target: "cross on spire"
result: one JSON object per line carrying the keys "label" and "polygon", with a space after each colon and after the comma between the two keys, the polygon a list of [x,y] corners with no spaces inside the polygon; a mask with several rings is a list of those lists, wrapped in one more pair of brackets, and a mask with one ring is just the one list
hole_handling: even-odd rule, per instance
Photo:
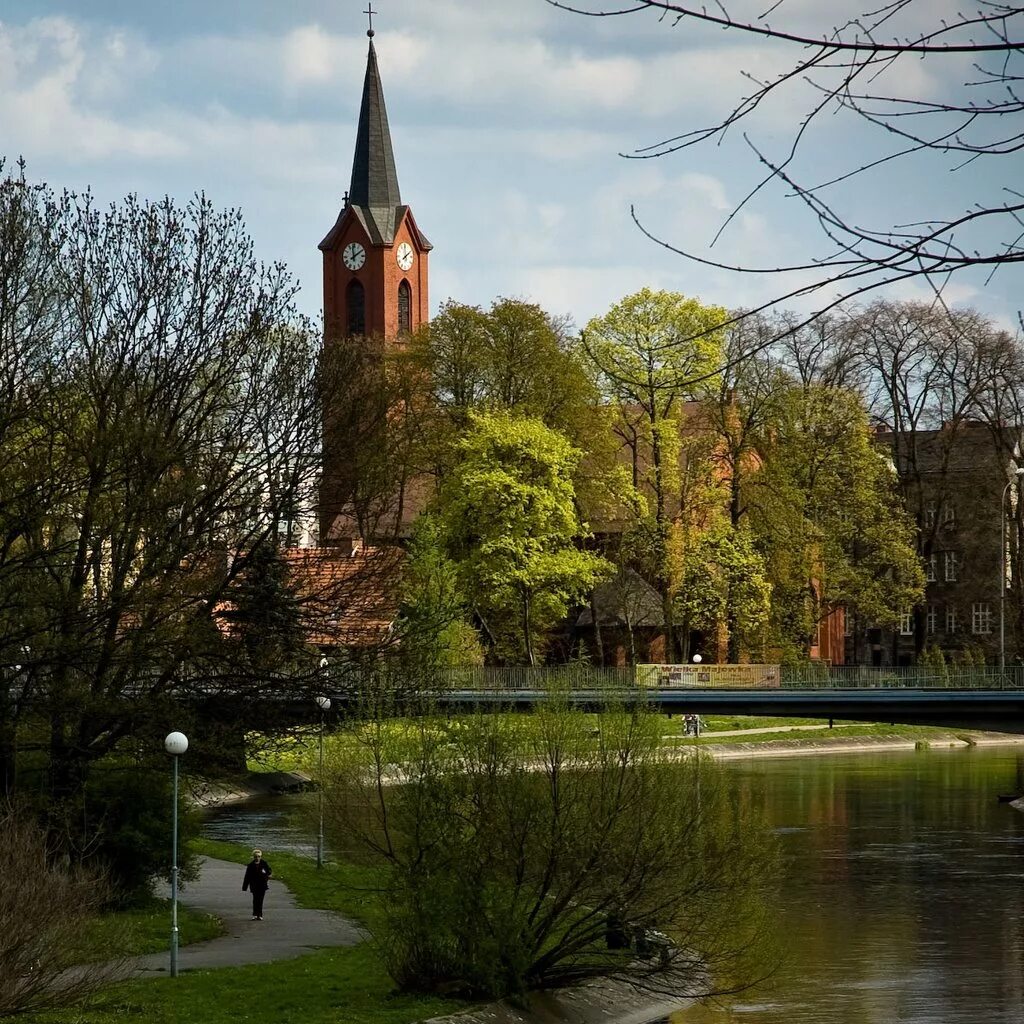
{"label": "cross on spire", "polygon": [[372,6],[372,0],[369,1],[367,10],[362,13],[368,14],[369,26],[367,35],[371,38],[375,35],[372,22],[373,15],[380,12],[374,12]]}

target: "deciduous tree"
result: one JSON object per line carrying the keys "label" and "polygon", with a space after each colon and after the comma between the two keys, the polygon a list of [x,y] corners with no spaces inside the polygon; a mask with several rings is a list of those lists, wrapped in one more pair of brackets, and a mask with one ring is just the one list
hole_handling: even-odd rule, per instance
{"label": "deciduous tree", "polygon": [[650,495],[653,507],[652,552],[653,580],[664,601],[667,655],[674,656],[676,644],[671,594],[672,584],[667,552],[672,520],[679,512],[683,406],[713,377],[721,356],[723,333],[717,328],[726,318],[725,310],[673,292],[644,289],[617,302],[603,317],[593,318],[581,336],[582,345],[594,368],[604,398],[613,406],[615,428],[631,455],[633,484],[639,491]]}
{"label": "deciduous tree", "polygon": [[493,644],[504,657],[522,657],[531,665],[536,663],[545,632],[563,618],[573,602],[581,600],[612,567],[604,559],[580,547],[588,532],[577,511],[572,480],[581,455],[563,436],[534,419],[515,418],[505,414],[475,414],[467,433],[457,445],[458,457],[443,483],[431,513],[444,548],[458,570],[461,592],[469,597]]}
{"label": "deciduous tree", "polygon": [[[321,399],[333,381],[318,368],[319,337],[293,310],[294,285],[283,267],[259,265],[238,211],[218,211],[201,195],[182,207],[168,200],[150,204],[134,197],[101,211],[90,196],[60,195],[11,175],[0,179],[0,435],[0,559],[0,739],[4,741],[5,784],[42,795],[55,834],[74,859],[102,851],[93,829],[99,819],[79,812],[91,766],[130,742],[155,744],[189,712],[173,702],[217,692],[250,695],[284,680],[300,685],[305,675],[292,663],[255,675],[227,637],[221,611],[230,606],[258,553],[295,533],[296,523],[310,513],[320,463]],[[35,770],[30,778],[10,770],[16,744]],[[192,733],[197,757],[214,738],[208,721]]]}

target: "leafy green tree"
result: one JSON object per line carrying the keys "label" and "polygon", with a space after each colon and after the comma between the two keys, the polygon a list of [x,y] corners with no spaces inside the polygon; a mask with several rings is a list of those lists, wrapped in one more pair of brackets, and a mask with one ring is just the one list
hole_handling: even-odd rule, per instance
{"label": "leafy green tree", "polygon": [[399,621],[402,635],[401,654],[414,670],[427,670],[482,663],[483,655],[478,633],[468,620],[469,603],[461,590],[458,569],[444,549],[436,520],[426,514],[417,520],[409,547],[409,559],[403,583],[403,599]]}
{"label": "leafy green tree", "polygon": [[472,411],[504,410],[516,415],[534,417],[572,436],[575,420],[594,404],[597,392],[569,338],[568,323],[547,313],[537,305],[516,299],[498,298],[487,311],[448,300],[430,323],[410,341],[409,351],[419,365],[427,369],[434,404],[458,430],[466,428]]}
{"label": "leafy green tree", "polygon": [[667,652],[675,653],[676,641],[673,619],[672,586],[668,549],[672,520],[681,513],[680,474],[683,405],[715,378],[721,358],[723,339],[722,325],[728,318],[725,310],[676,293],[644,289],[617,302],[604,316],[591,319],[580,340],[594,371],[603,397],[615,407],[615,429],[631,454],[633,485],[652,497],[654,528],[646,533],[652,540],[653,581],[661,593],[665,607]]}
{"label": "leafy green tree", "polygon": [[472,596],[473,607],[498,652],[535,664],[545,632],[565,616],[571,604],[584,598],[601,578],[613,571],[608,561],[579,547],[588,534],[576,508],[573,479],[581,454],[560,434],[537,420],[500,414],[473,414],[468,431],[457,444],[457,459],[442,484],[431,511],[441,543],[457,570],[461,593]]}
{"label": "leafy green tree", "polygon": [[750,488],[751,526],[767,564],[773,592],[772,617],[774,640],[787,658],[803,658],[818,626],[831,609],[841,604],[852,612],[883,625],[894,625],[902,611],[920,601],[925,577],[917,554],[913,522],[904,510],[897,491],[895,476],[885,456],[873,446],[866,414],[859,396],[845,389],[811,385],[790,387],[779,399],[778,414],[765,432],[760,448],[762,462]]}
{"label": "leafy green tree", "polygon": [[728,627],[729,661],[737,661],[741,650],[760,654],[764,648],[764,634],[770,611],[772,591],[763,556],[756,548],[751,531],[747,526],[733,527],[725,515],[720,515],[714,523],[700,530],[681,531],[673,540],[680,564],[677,570],[679,581],[675,601],[677,621],[686,632],[693,628],[711,636],[722,624]]}
{"label": "leafy green tree", "polygon": [[451,464],[458,438],[468,429],[473,412],[504,412],[517,417],[533,417],[566,435],[585,455],[574,478],[581,507],[598,512],[613,500],[607,482],[614,472],[615,452],[609,427],[609,410],[603,407],[591,371],[564,319],[553,317],[538,306],[518,299],[498,298],[487,310],[450,301],[443,304],[436,317],[411,338],[406,348],[392,356],[396,377],[409,381],[420,396],[413,404],[424,412],[405,444],[420,447],[419,463],[442,478]]}

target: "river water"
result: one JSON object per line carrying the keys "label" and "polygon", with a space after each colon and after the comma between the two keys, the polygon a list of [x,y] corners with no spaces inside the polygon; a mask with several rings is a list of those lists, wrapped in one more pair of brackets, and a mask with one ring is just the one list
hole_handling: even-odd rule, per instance
{"label": "river water", "polygon": [[[1024,763],[1015,749],[831,755],[727,762],[736,786],[758,791],[783,847],[783,871],[777,908],[783,962],[769,985],[723,1004],[695,1007],[673,1015],[672,1024],[1018,1024],[1024,1023],[1024,814],[996,801],[998,794],[1023,791]],[[316,841],[295,797],[220,811],[207,822],[205,833],[271,849],[286,847],[312,854]]]}
{"label": "river water", "polygon": [[785,856],[778,912],[785,961],[770,985],[724,1006],[695,1008],[673,1015],[672,1024],[890,1024],[1022,1024],[1024,1012],[1024,815],[996,799],[998,794],[1021,791],[1022,764],[1015,749],[980,749],[790,758],[731,764],[738,785],[761,784],[769,818],[778,832]]}

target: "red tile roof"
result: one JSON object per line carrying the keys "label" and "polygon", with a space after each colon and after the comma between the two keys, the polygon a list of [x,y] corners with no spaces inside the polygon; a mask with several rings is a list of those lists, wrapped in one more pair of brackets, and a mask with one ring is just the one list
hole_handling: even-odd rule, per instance
{"label": "red tile roof", "polygon": [[398,612],[401,577],[405,559],[404,551],[397,546],[367,548],[348,554],[334,548],[290,548],[283,552],[306,620],[308,642],[325,647],[369,647],[384,643]]}

